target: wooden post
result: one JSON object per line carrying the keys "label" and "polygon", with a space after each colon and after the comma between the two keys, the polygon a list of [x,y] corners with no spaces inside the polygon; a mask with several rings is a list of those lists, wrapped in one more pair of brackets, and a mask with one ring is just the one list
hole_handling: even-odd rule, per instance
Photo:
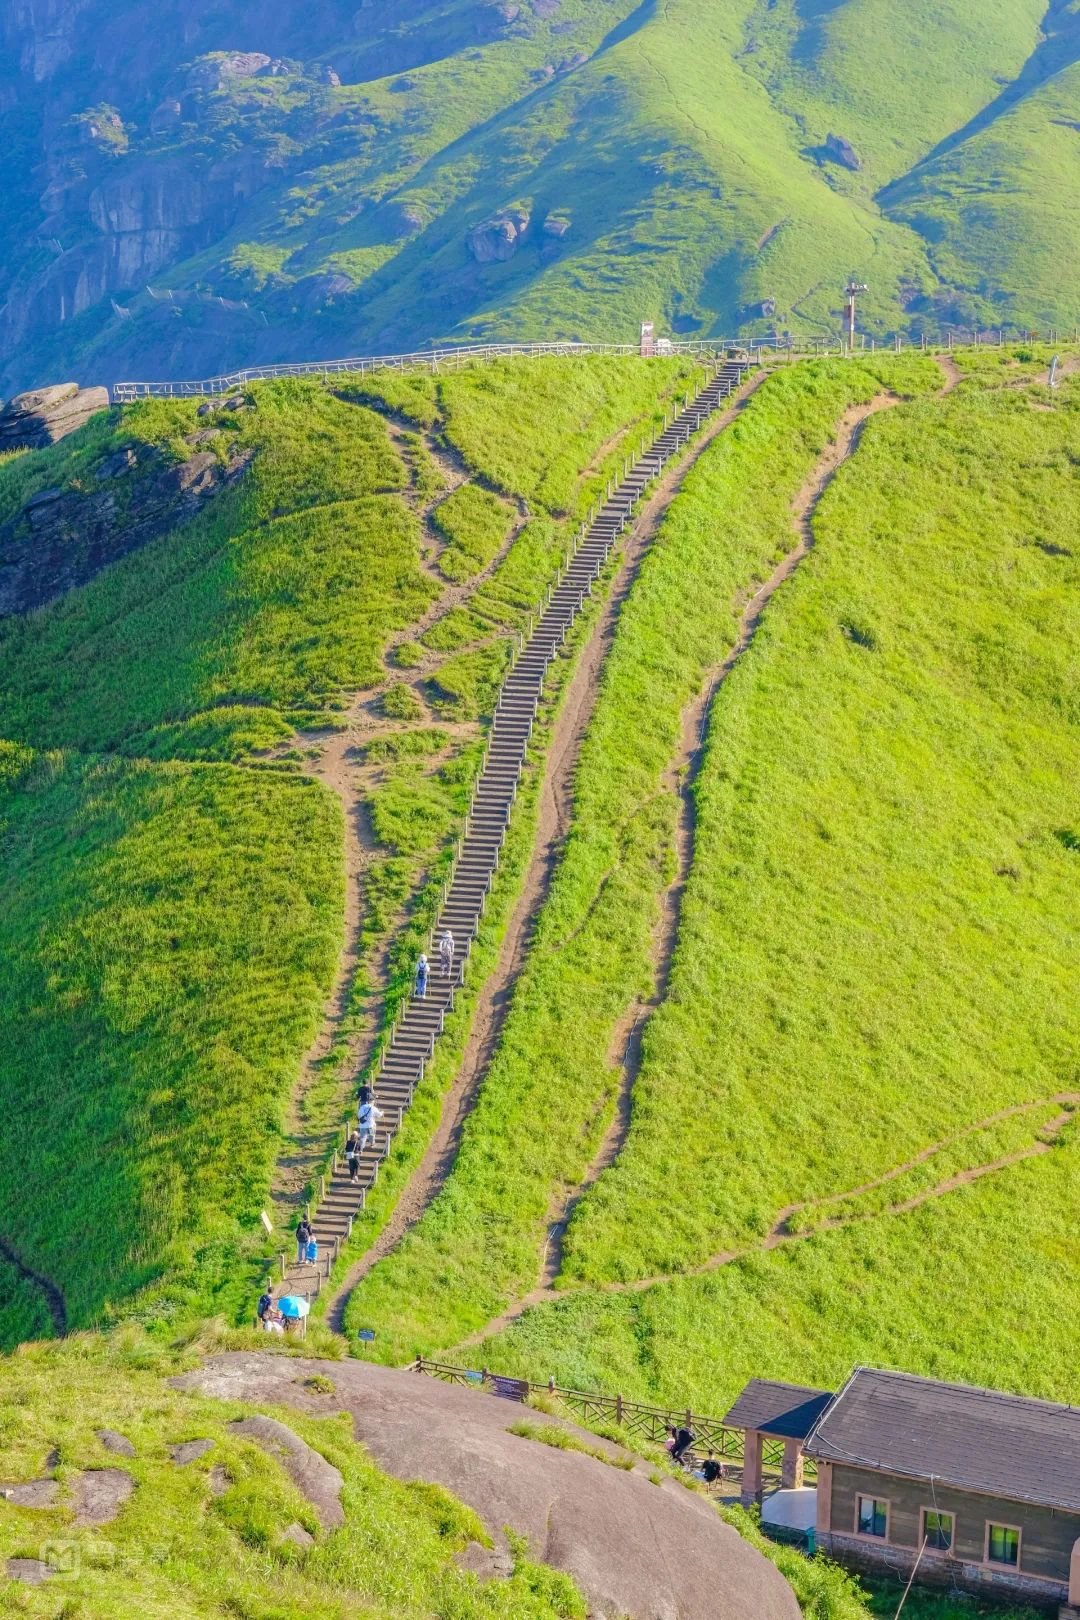
{"label": "wooden post", "polygon": [[616,1423],[621,1426],[624,1421],[624,1402],[621,1393],[616,1395]]}

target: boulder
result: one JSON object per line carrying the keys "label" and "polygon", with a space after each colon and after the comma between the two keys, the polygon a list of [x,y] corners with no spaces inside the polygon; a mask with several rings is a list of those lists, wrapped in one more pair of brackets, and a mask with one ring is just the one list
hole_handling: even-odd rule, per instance
{"label": "boulder", "polygon": [[331,67],[328,66],[323,69],[320,77],[320,81],[323,85],[335,88],[340,87],[342,82],[338,73]]}
{"label": "boulder", "polygon": [[[497,1553],[508,1554],[505,1527],[526,1538],[535,1557],[568,1573],[581,1587],[593,1615],[654,1620],[800,1620],[799,1602],[779,1571],[720,1518],[711,1502],[672,1478],[652,1484],[649,1465],[638,1460],[628,1469],[514,1434],[522,1408],[483,1393],[417,1377],[415,1373],[354,1361],[319,1362],[244,1352],[213,1356],[200,1369],[170,1380],[172,1386],[227,1400],[289,1405],[309,1414],[326,1410],[304,1380],[329,1375],[336,1387],[335,1403],[352,1416],[355,1436],[381,1466],[402,1480],[440,1484],[473,1509],[488,1528]],[[582,1443],[616,1461],[631,1461],[619,1448],[591,1434],[580,1434]],[[478,1573],[497,1575],[499,1561],[477,1552],[462,1560]],[[572,1424],[530,1411],[529,1424],[575,1431]]]}
{"label": "boulder", "polygon": [[469,251],[478,263],[505,262],[513,257],[530,225],[530,215],[525,209],[507,209],[491,217],[472,229],[466,238]]}
{"label": "boulder", "polygon": [[134,1490],[134,1481],[128,1473],[119,1469],[106,1468],[89,1470],[78,1475],[73,1483],[72,1495],[76,1526],[99,1526],[113,1522]]}
{"label": "boulder", "polygon": [[315,1538],[297,1522],[293,1522],[282,1534],[282,1540],[302,1549],[307,1549],[315,1545]]}
{"label": "boulder", "polygon": [[43,1561],[36,1559],[25,1559],[13,1558],[6,1561],[6,1572],[9,1579],[16,1582],[33,1586],[41,1585],[57,1572]]}
{"label": "boulder", "polygon": [[562,213],[552,212],[547,215],[543,223],[542,229],[545,236],[556,239],[562,239],[570,231],[571,221],[568,215]]}
{"label": "boulder", "polygon": [[[0,616],[30,611],[93,577],[103,568],[183,521],[218,491],[242,476],[254,456],[251,447],[233,447],[225,459],[201,448],[180,465],[167,465],[159,449],[144,445],[137,452],[126,446],[99,461],[92,480],[68,487],[51,486],[37,492],[0,525]],[[219,429],[211,437],[222,438]]]}
{"label": "boulder", "polygon": [[182,107],[179,100],[170,98],[161,102],[155,109],[151,116],[150,127],[152,133],[162,133],[172,131],[180,124],[182,116]]}
{"label": "boulder", "polygon": [[107,480],[122,476],[134,469],[137,464],[137,457],[134,448],[129,446],[124,448],[102,462],[96,469],[96,475],[99,480]]}
{"label": "boulder", "polygon": [[829,133],[826,138],[824,149],[827,157],[838,164],[852,171],[859,171],[862,167],[862,162],[851,143],[844,138],[834,133]]}
{"label": "boulder", "polygon": [[54,1479],[40,1479],[18,1484],[0,1485],[0,1497],[16,1506],[38,1509],[54,1506],[59,1496],[59,1485]]}
{"label": "boulder", "polygon": [[90,417],[110,405],[108,390],[102,387],[80,388],[75,382],[26,392],[13,398],[0,413],[0,451],[44,448],[82,427]]}
{"label": "boulder", "polygon": [[137,1455],[134,1445],[124,1436],[114,1431],[105,1429],[98,1432],[98,1438],[105,1449],[114,1454],[133,1458]]}
{"label": "boulder", "polygon": [[170,1453],[175,1464],[179,1466],[186,1466],[206,1455],[213,1447],[213,1441],[209,1439],[197,1439],[169,1446]]}
{"label": "boulder", "polygon": [[218,90],[232,79],[253,77],[273,66],[273,60],[269,55],[259,52],[223,52],[207,56],[196,62],[189,72],[187,82],[190,89],[204,91]]}

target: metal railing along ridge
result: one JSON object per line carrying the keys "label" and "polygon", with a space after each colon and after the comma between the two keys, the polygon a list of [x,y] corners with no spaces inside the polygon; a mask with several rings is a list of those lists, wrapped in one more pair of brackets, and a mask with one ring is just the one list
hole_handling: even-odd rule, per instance
{"label": "metal railing along ridge", "polygon": [[[123,404],[150,397],[198,397],[225,394],[254,382],[286,377],[363,375],[382,370],[453,370],[470,363],[510,358],[570,357],[596,355],[648,358],[706,357],[719,358],[729,351],[740,351],[750,364],[762,365],[766,355],[785,359],[818,358],[833,354],[855,357],[880,350],[942,352],[969,345],[964,328],[945,329],[939,340],[899,334],[879,339],[863,336],[853,350],[840,338],[818,335],[800,340],[789,334],[675,341],[660,340],[647,352],[637,343],[561,341],[522,343],[509,342],[437,347],[407,353],[254,366],[207,379],[151,382],[125,381],[110,385],[112,403]],[[986,330],[970,329],[973,346],[1003,346],[1007,340],[1005,326]],[[1018,329],[1007,341],[1042,341],[1039,334]],[[1067,341],[1067,335],[1051,328],[1047,341]]]}
{"label": "metal railing along ridge", "polygon": [[[424,369],[438,372],[442,368],[452,369],[471,362],[514,358],[569,357],[599,355],[622,357],[642,357],[640,344],[559,341],[555,342],[482,344],[422,350],[408,353],[255,366],[203,380],[114,383],[110,391],[114,403],[128,403],[147,397],[192,397],[227,393],[253,382],[283,377],[363,375],[382,370]],[[726,348],[739,346],[734,342],[711,339],[666,344],[655,357],[716,356]]]}

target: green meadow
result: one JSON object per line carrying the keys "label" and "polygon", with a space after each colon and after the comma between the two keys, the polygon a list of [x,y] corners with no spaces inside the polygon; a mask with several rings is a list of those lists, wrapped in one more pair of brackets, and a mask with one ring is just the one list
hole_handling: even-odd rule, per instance
{"label": "green meadow", "polygon": [[[0,803],[0,944],[14,966],[0,989],[0,1091],[9,1104],[0,1157],[0,1190],[12,1216],[2,1231],[23,1261],[58,1284],[75,1327],[134,1310],[150,1321],[246,1312],[263,1263],[259,1211],[268,1205],[276,1156],[296,1133],[335,1133],[351,1079],[346,1038],[375,1028],[404,992],[431,898],[468,804],[484,718],[490,712],[511,643],[561,559],[570,527],[612,465],[611,440],[649,431],[698,373],[680,360],[649,367],[602,360],[527,364],[538,385],[532,414],[516,363],[415,386],[415,431],[396,445],[378,411],[308,380],[255,387],[241,410],[197,417],[197,402],[151,402],[97,419],[71,441],[0,466],[0,522],[45,486],[95,493],[99,466],[121,448],[133,449],[138,473],[187,458],[196,432],[219,454],[250,452],[249,470],[172,533],[144,545],[37,613],[0,624],[0,737],[6,736]],[[374,846],[363,877],[360,962],[338,1039],[292,1115],[303,1055],[316,1035],[341,948],[345,902],[341,803],[308,773],[324,738],[347,723],[350,703],[382,689],[371,739],[355,752]],[[422,560],[423,512],[444,490],[436,456],[449,454],[470,474],[450,500],[453,554],[484,564],[507,535],[511,503],[489,487],[497,477],[514,501],[530,500],[532,517],[489,580],[459,607],[455,632],[417,681],[388,678],[387,647],[436,606],[443,588]],[[27,1283],[7,1294],[0,1333],[11,1344],[48,1326]],[[443,714],[463,729],[453,737],[430,722]]]}
{"label": "green meadow", "polygon": [[584,1196],[568,1232],[561,1299],[536,1308],[478,1353],[490,1364],[719,1409],[755,1373],[834,1386],[860,1361],[1073,1401],[1078,1397],[1068,1300],[1080,1255],[1076,1235],[1080,1174],[1075,1123],[1059,1127],[1077,1090],[1075,1002],[1068,989],[1078,939],[1076,517],[1080,398],[1070,382],[1047,411],[1046,392],[1013,371],[970,381],[946,400],[920,399],[876,420],[818,509],[815,551],[769,609],[753,645],[716,698],[697,795],[695,856],[667,998],[647,1027],[629,1137],[617,1164]]}
{"label": "green meadow", "polygon": [[[356,1320],[379,1326],[382,1352],[390,1358],[455,1343],[535,1284],[550,1209],[580,1180],[612,1115],[618,1079],[612,1036],[628,1008],[651,994],[651,945],[660,889],[670,875],[675,800],[661,791],[661,779],[678,742],[681,711],[735,639],[735,596],[792,546],[789,505],[847,407],[877,395],[883,383],[866,367],[826,363],[783,371],[764,385],[740,417],[690,472],[624,608],[576,775],[573,825],[497,1052],[469,1122],[453,1172],[430,1209],[397,1250],[366,1279],[349,1306]],[[894,384],[915,390],[937,387],[941,373],[928,361],[892,362]]]}

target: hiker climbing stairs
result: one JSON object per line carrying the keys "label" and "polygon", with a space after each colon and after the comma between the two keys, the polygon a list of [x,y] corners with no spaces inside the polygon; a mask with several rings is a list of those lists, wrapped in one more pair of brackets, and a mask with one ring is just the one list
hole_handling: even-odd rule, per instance
{"label": "hiker climbing stairs", "polygon": [[[583,607],[648,486],[741,384],[749,365],[741,361],[720,362],[711,381],[626,471],[577,538],[539,616],[523,636],[496,705],[485,757],[432,937],[431,970],[424,995],[411,995],[387,1040],[372,1085],[373,1099],[381,1114],[373,1142],[360,1154],[358,1179],[353,1181],[342,1150],[335,1154],[331,1176],[322,1178],[312,1225],[317,1246],[315,1263],[283,1264],[278,1292],[316,1295],[346,1240],[399,1130],[465,977],[468,959],[497,871],[549,667]],[[452,968],[445,972],[434,945],[447,931],[452,934],[456,948]]]}

